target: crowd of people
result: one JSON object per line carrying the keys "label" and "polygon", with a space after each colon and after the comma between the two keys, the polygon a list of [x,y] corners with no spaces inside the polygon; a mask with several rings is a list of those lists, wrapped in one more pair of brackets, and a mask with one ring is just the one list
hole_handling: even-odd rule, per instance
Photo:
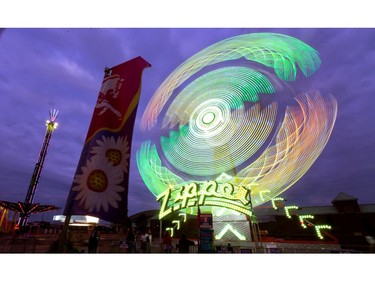
{"label": "crowd of people", "polygon": [[[120,242],[120,247],[122,250],[122,252],[131,253],[152,253],[152,236],[150,232],[144,231],[136,231],[132,228],[129,228],[125,234],[125,239]],[[172,239],[170,232],[166,230],[163,234],[160,244],[158,242],[153,245],[153,247],[159,247],[160,252],[169,253],[188,253],[192,250],[190,247],[196,245],[192,240],[187,239],[185,234],[182,234],[179,239]],[[90,235],[88,241],[88,253],[97,253],[100,240],[100,236],[98,230],[93,230]]]}
{"label": "crowd of people", "polygon": [[[139,232],[137,233],[133,228],[129,228],[126,236],[125,243],[126,253],[151,253],[152,241],[152,235],[145,231]],[[173,240],[169,231],[165,231],[162,237],[160,246],[163,252],[168,253],[178,252],[179,253],[189,253],[190,249],[190,246],[194,246],[196,244],[192,241],[187,239],[185,234],[182,234],[179,240]]]}
{"label": "crowd of people", "polygon": [[127,232],[125,242],[125,246],[126,252],[131,253],[141,252],[142,253],[150,253],[151,251],[151,241],[152,235],[149,233],[145,231],[140,232],[136,232],[133,228],[129,228]]}

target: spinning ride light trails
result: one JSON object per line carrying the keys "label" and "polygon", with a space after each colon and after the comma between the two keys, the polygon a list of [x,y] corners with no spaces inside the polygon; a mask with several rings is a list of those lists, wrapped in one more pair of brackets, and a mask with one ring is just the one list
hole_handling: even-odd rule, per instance
{"label": "spinning ride light trails", "polygon": [[189,213],[196,214],[198,205],[208,208],[212,211],[224,208],[246,213],[242,211],[249,207],[247,199],[240,196],[249,196],[250,192],[253,207],[263,204],[287,190],[305,174],[324,149],[332,132],[337,114],[337,101],[331,94],[324,96],[317,90],[308,89],[298,93],[295,85],[297,81],[306,80],[317,71],[321,63],[318,53],[311,47],[298,39],[281,34],[269,33],[256,33],[237,36],[219,42],[201,51],[180,65],[159,87],[150,101],[141,119],[141,129],[160,135],[159,140],[146,140],[137,152],[137,163],[140,174],[147,187],[164,206],[165,214],[182,209]]}

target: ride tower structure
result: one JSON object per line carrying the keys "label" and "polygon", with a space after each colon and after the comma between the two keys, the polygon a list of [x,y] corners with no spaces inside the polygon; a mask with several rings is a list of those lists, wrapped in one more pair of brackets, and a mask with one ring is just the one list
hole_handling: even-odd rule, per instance
{"label": "ride tower structure", "polygon": [[57,120],[58,110],[54,109],[49,111],[50,118],[46,122],[46,130],[44,139],[40,153],[32,175],[27,194],[23,203],[22,202],[18,202],[20,209],[20,214],[18,224],[20,228],[24,227],[27,223],[28,219],[33,212],[34,214],[35,209],[39,207],[39,204],[33,204],[34,198],[41,174],[46,156],[48,148],[52,135],[54,131],[58,126]]}

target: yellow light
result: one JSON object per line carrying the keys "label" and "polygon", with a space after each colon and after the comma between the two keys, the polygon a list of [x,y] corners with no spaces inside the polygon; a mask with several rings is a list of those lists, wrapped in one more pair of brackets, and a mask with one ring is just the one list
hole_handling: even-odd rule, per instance
{"label": "yellow light", "polygon": [[300,215],[299,218],[301,225],[303,228],[307,228],[307,227],[304,222],[305,219],[314,219],[314,216],[312,215]]}
{"label": "yellow light", "polygon": [[166,228],[166,230],[171,232],[171,237],[173,237],[174,233],[174,229],[172,228]]}
{"label": "yellow light", "polygon": [[296,209],[298,209],[298,206],[292,205],[294,206],[285,206],[284,209],[287,217],[290,218],[291,218],[291,215],[289,210]]}
{"label": "yellow light", "polygon": [[277,209],[276,203],[274,202],[279,201],[284,201],[284,199],[280,197],[275,198],[271,199],[272,205],[274,209]]}
{"label": "yellow light", "polygon": [[235,229],[232,225],[228,224],[220,231],[220,233],[214,237],[218,240],[220,239],[229,231],[231,231],[234,235],[238,237],[238,239],[243,241],[246,240],[246,236],[241,234],[238,230]]}
{"label": "yellow light", "polygon": [[263,190],[259,192],[261,200],[264,201],[265,201],[263,194],[266,193],[270,193],[270,190]]}
{"label": "yellow light", "polygon": [[172,223],[176,224],[177,228],[178,231],[180,228],[180,221],[177,220],[173,220]]}
{"label": "yellow light", "polygon": [[333,228],[329,225],[315,225],[315,228],[317,235],[320,239],[324,239],[324,238],[321,232],[321,229],[329,229]]}
{"label": "yellow light", "polygon": [[179,216],[183,216],[183,222],[186,222],[186,213],[179,213]]}

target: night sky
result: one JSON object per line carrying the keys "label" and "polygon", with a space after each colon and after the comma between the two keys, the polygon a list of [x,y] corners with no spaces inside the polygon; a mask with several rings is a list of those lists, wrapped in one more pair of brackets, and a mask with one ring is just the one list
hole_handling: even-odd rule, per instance
{"label": "night sky", "polygon": [[158,208],[159,204],[148,190],[139,175],[135,159],[136,151],[148,136],[139,129],[139,121],[152,95],[171,72],[191,56],[214,43],[230,37],[246,33],[273,32],[292,36],[305,42],[317,50],[322,60],[321,68],[310,79],[311,87],[319,89],[322,95],[333,94],[338,102],[338,115],[330,140],[320,156],[304,176],[282,196],[290,203],[305,206],[330,205],[333,198],[342,191],[357,198],[360,204],[375,203],[375,125],[375,80],[373,72],[375,68],[375,28],[293,28],[284,29],[256,28],[53,28],[9,28],[0,30],[0,127],[2,139],[0,149],[0,199],[15,202],[24,200],[45,134],[45,121],[49,116],[49,109],[59,109],[59,126],[52,136],[34,203],[49,204],[60,207],[62,211],[52,211],[45,214],[43,219],[62,213],[72,182],[91,118],[106,66],[112,67],[140,55],[153,66],[144,70],[141,96],[134,131],[130,164],[129,215],[145,210]]}
{"label": "night sky", "polygon": [[[68,1],[63,2],[37,0],[33,1],[8,1],[1,4],[0,15],[0,28],[0,200],[24,201],[45,133],[45,122],[51,109],[58,108],[60,125],[52,137],[34,202],[55,205],[62,208],[61,212],[48,212],[43,216],[46,220],[63,211],[90,122],[106,66],[111,67],[138,56],[147,60],[152,66],[144,71],[141,97],[135,127],[130,167],[131,183],[129,190],[129,214],[160,207],[142,181],[136,167],[135,152],[146,137],[139,129],[139,121],[151,96],[173,70],[197,52],[221,40],[241,34],[259,32],[274,32],[294,36],[315,48],[320,54],[322,66],[308,81],[324,95],[331,93],[338,100],[338,115],[330,140],[320,156],[304,176],[283,195],[290,203],[302,206],[327,205],[341,191],[358,198],[360,204],[375,203],[375,127],[372,123],[375,119],[375,35],[373,9],[362,4],[329,2],[325,1],[302,2],[294,0],[280,1],[222,1],[179,1],[179,5],[170,0],[148,1],[95,1]],[[203,278],[217,276],[221,279],[241,279],[249,274],[270,280],[281,274],[300,279],[307,276],[323,274],[327,278],[345,277],[344,280],[370,276],[372,268],[365,254],[352,259],[353,255],[309,255],[301,260],[299,255],[280,256],[276,255],[235,255],[226,260],[221,256],[189,255],[177,260],[173,254],[157,259],[152,255],[137,255],[130,258],[107,256],[104,263],[101,255],[65,255],[52,258],[48,255],[30,259],[28,255],[3,255],[2,264],[8,271],[29,279],[40,278],[40,272],[34,269],[45,265],[55,271],[57,262],[70,265],[66,269],[61,268],[58,273],[61,278],[83,275],[95,281],[127,275],[132,266],[147,263],[147,270],[139,274],[142,278],[163,279],[184,274],[181,262],[185,265],[195,264],[193,272]],[[238,269],[238,262],[251,266],[249,270],[231,270],[230,265]],[[300,275],[299,265],[309,265],[308,275]],[[218,263],[228,265],[225,269],[216,267]],[[168,265],[168,275],[164,275],[166,261]],[[39,216],[32,216],[31,220],[40,220]]]}

